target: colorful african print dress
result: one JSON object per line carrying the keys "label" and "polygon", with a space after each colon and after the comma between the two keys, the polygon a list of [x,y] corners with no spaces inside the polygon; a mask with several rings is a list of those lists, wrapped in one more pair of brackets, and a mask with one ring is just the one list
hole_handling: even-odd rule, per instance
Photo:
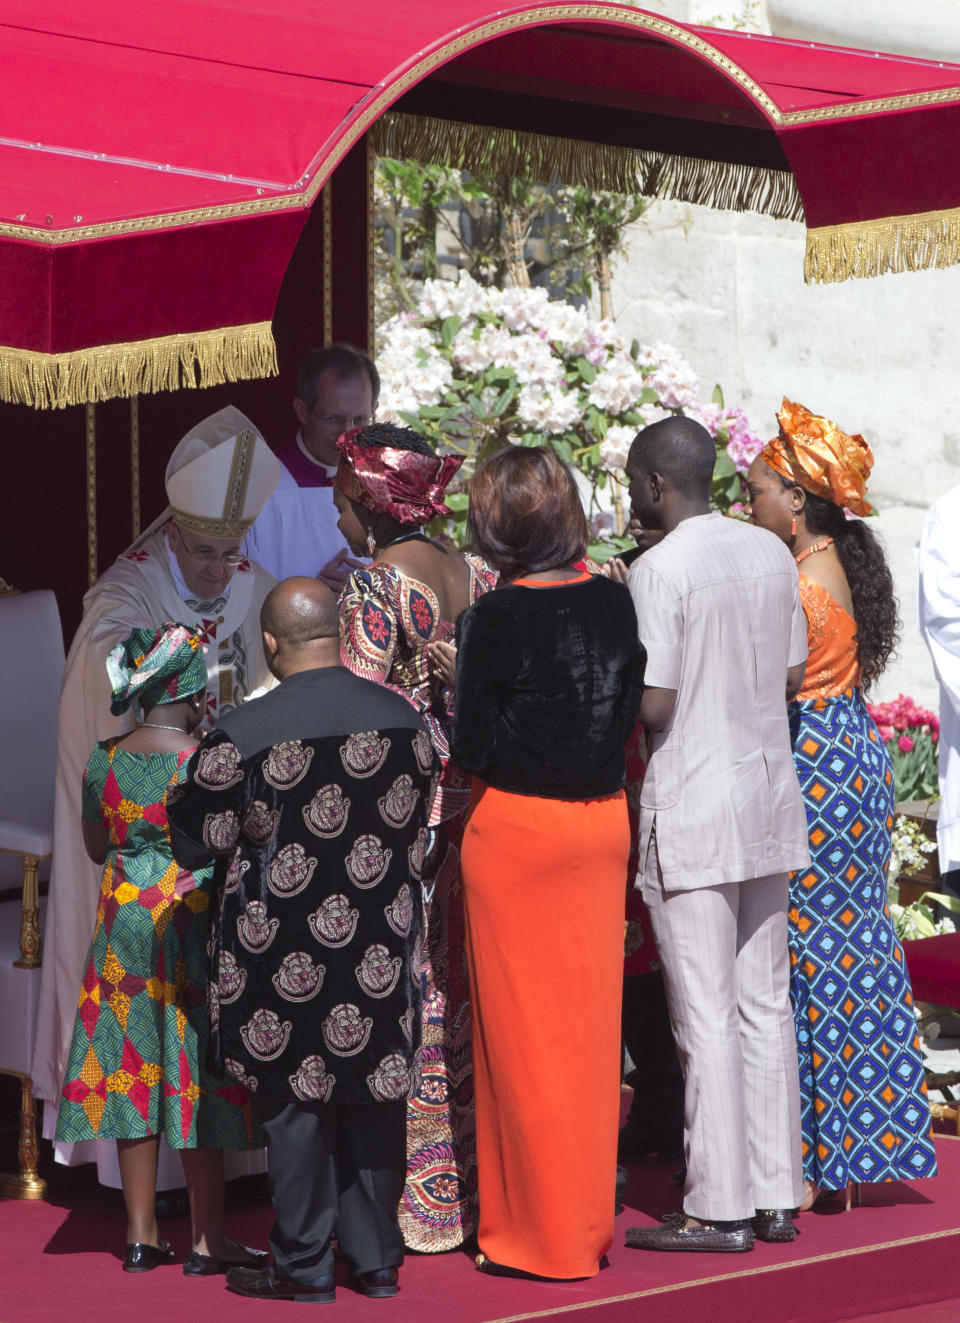
{"label": "colorful african print dress", "polygon": [[142,1138],[163,1133],[170,1148],[214,1147],[238,1150],[258,1146],[245,1088],[210,1076],[204,1066],[208,1027],[206,945],[209,933],[212,866],[195,873],[196,888],[177,896],[178,867],[171,855],[165,799],[168,788],[184,779],[190,751],[145,755],[126,752],[113,739],[96,745],[83,778],[83,820],[106,825],[109,833],[96,924],[86,963],[56,1131],[57,1140]]}
{"label": "colorful african print dress", "polygon": [[801,1093],[804,1177],[815,1185],[835,1191],[852,1182],[872,1182],[932,1176],[937,1170],[920,1049],[904,955],[893,928],[886,896],[893,815],[893,777],[888,755],[862,700],[855,644],[856,623],[820,584],[800,575],[801,597],[808,620],[809,656],[803,689],[790,708],[791,741],[808,819],[811,866],[791,877],[789,923],[792,999],[798,1039]]}
{"label": "colorful african print dress", "polygon": [[[450,759],[451,696],[430,676],[426,644],[453,639],[455,626],[441,617],[438,600],[428,585],[387,564],[376,563],[352,575],[340,598],[341,662],[356,675],[391,687],[406,696],[423,716],[443,769],[429,824],[437,831],[436,870],[424,894],[426,922],[422,975],[423,1003],[422,1033],[423,1071],[421,1084],[407,1107],[407,1176],[398,1218],[406,1246],[425,1253],[454,1249],[472,1234],[477,1224],[475,1143],[469,995],[467,980],[460,851],[472,780]],[[496,575],[479,557],[466,556],[471,572],[471,603],[495,586]]]}

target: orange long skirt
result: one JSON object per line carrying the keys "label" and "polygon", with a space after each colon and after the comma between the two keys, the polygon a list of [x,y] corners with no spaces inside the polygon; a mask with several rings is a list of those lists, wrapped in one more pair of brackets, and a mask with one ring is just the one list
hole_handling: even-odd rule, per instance
{"label": "orange long skirt", "polygon": [[462,850],[467,952],[472,1006],[480,1251],[496,1263],[546,1277],[568,1279],[594,1276],[613,1238],[620,1081],[620,1026],[626,869],[630,847],[625,793],[581,803],[510,794],[475,782]]}

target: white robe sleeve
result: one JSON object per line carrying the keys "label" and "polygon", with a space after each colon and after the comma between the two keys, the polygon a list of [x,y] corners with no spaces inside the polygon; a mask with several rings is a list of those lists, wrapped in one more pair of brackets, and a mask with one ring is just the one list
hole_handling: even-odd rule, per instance
{"label": "white robe sleeve", "polygon": [[960,721],[960,488],[956,488],[928,512],[919,548],[918,612],[920,629],[929,649],[941,690],[941,698],[948,701],[956,718]]}
{"label": "white robe sleeve", "polygon": [[939,684],[940,702],[940,734],[938,746],[940,805],[937,827],[940,868],[943,873],[960,868],[960,487],[956,487],[928,512],[919,548],[918,616],[920,629],[930,652]]}

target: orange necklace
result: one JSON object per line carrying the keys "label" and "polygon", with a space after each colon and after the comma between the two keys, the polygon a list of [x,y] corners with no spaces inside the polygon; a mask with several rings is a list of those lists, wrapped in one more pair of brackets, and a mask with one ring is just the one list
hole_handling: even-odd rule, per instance
{"label": "orange necklace", "polygon": [[801,562],[814,553],[824,550],[834,542],[833,537],[827,537],[821,541],[814,543],[793,558],[798,566]]}

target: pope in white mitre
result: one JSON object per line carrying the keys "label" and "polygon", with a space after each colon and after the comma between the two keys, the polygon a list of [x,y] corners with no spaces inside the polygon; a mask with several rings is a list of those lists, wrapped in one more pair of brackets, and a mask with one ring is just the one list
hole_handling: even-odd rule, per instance
{"label": "pope in white mitre", "polygon": [[[32,1072],[34,1095],[45,1100],[43,1134],[52,1139],[87,950],[95,924],[100,870],[88,860],[82,841],[81,794],[83,771],[97,741],[126,734],[135,724],[131,715],[112,717],[106,655],[136,627],[151,627],[172,619],[202,633],[207,661],[207,714],[201,733],[270,679],[261,650],[259,607],[276,580],[244,555],[244,537],[281,476],[282,468],[253,424],[238,409],[228,406],[195,426],[175,448],[166,470],[167,509],[117,560],[85,594],[83,617],[66,661],[59,711],[53,857],[44,938],[43,969]],[[57,1160],[71,1164],[97,1160],[101,1182],[120,1187],[115,1143],[107,1141],[55,1145]],[[180,1165],[162,1143],[158,1189],[182,1185]]]}

